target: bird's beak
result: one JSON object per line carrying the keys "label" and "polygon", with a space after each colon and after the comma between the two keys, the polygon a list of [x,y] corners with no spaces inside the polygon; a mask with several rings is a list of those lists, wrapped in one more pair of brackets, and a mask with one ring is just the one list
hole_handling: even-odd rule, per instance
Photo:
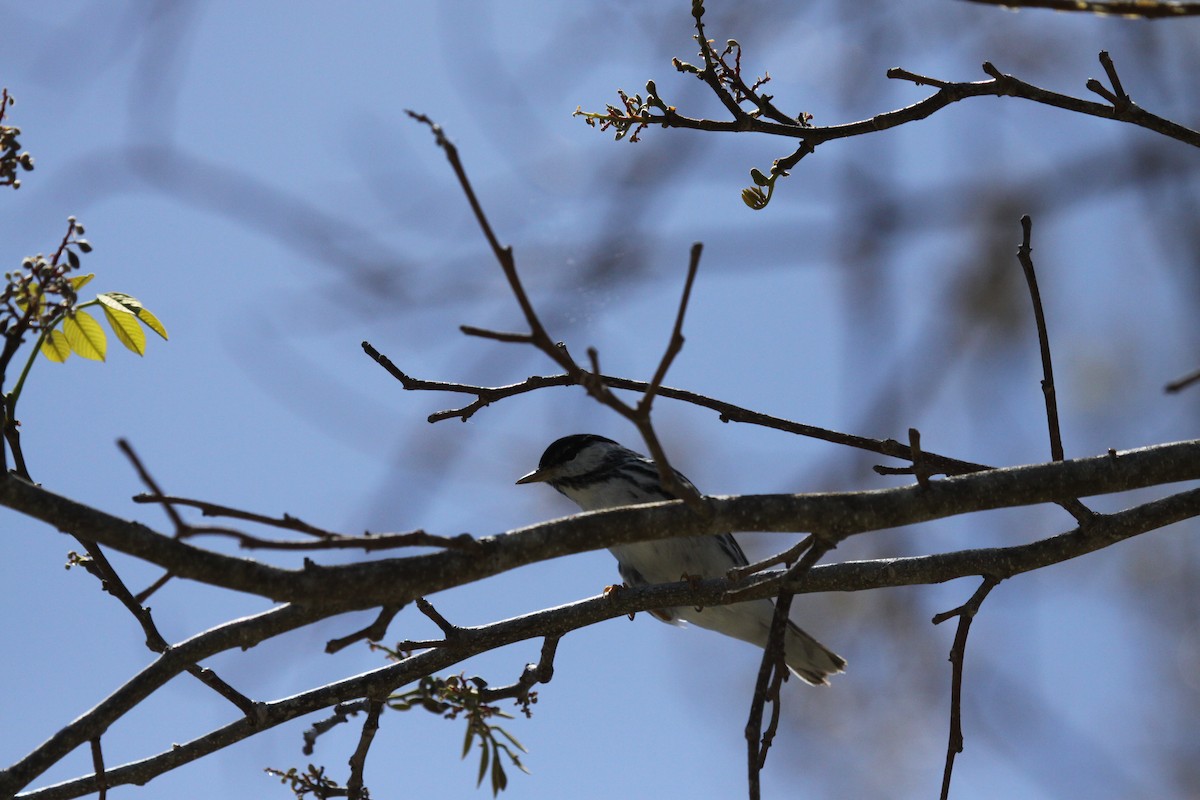
{"label": "bird's beak", "polygon": [[535,470],[519,478],[516,482],[517,485],[538,482],[545,482],[548,478],[547,474],[540,470]]}

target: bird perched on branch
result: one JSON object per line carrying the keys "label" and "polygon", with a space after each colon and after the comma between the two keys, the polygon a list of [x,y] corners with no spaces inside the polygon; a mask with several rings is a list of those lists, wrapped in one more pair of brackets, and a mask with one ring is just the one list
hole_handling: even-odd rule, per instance
{"label": "bird perched on branch", "polygon": [[[517,484],[545,482],[587,511],[677,499],[663,487],[655,462],[607,438],[590,434],[576,434],[555,441],[544,451],[537,469],[518,479]],[[749,564],[746,557],[731,533],[718,535],[667,539],[620,545],[609,548],[617,560],[620,575],[629,586],[675,582],[685,577],[706,578],[725,577],[729,570]],[[766,646],[775,607],[770,600],[762,599],[728,605],[703,608],[679,607],[652,611],[657,618],[676,624],[683,620],[762,647]],[[789,621],[785,637],[785,661],[791,671],[810,684],[827,684],[827,675],[842,672],[846,662]],[[676,471],[676,477],[683,485],[692,486],[688,479]]]}

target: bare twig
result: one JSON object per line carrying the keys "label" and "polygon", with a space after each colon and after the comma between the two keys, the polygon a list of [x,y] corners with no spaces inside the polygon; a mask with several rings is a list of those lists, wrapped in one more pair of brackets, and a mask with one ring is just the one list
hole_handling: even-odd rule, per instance
{"label": "bare twig", "polygon": [[685,340],[682,331],[683,323],[698,268],[703,245],[697,241],[691,248],[687,273],[671,337],[653,377],[638,405],[638,412],[648,416],[654,399],[674,359],[681,350]]}
{"label": "bare twig", "polygon": [[[1018,260],[1022,268],[1029,291],[1033,308],[1043,370],[1043,379],[1041,383],[1045,404],[1050,444],[1051,456],[1054,461],[1062,461],[1064,456],[1058,412],[1048,332],[1032,257],[1031,234],[1032,222],[1029,214],[1021,217],[1022,241],[1018,248]],[[1082,523],[1091,517],[1093,512],[1076,498],[1060,502],[1061,506]]]}
{"label": "bare twig", "polygon": [[553,635],[544,639],[538,663],[526,664],[518,680],[512,684],[500,687],[485,687],[480,690],[480,697],[483,702],[493,702],[500,699],[513,698],[522,706],[528,717],[529,707],[536,693],[531,692],[532,686],[549,683],[554,673],[554,659],[561,636]]}
{"label": "bare twig", "polygon": [[[200,500],[165,495],[156,490],[152,493],[133,496],[133,501],[141,503],[161,503],[177,522],[177,538],[186,539],[202,536],[221,536],[233,539],[244,549],[265,549],[291,551],[309,551],[347,549],[360,549],[367,551],[405,547],[470,547],[474,541],[466,534],[450,537],[438,536],[419,530],[401,533],[379,534],[368,532],[358,536],[345,535],[319,528],[289,514],[274,517]],[[284,541],[261,538],[235,529],[213,526],[199,527],[184,523],[174,509],[175,505],[195,507],[206,517],[226,517],[245,520],[272,527],[300,532],[317,538],[317,541]]]}
{"label": "bare twig", "polygon": [[[1115,95],[1092,80],[1087,87],[1102,94],[1109,104],[1098,103],[1047,90],[1001,72],[988,61],[982,67],[992,80],[972,82],[951,82],[917,74],[901,68],[889,69],[887,77],[935,87],[938,91],[926,99],[900,109],[879,113],[865,120],[825,126],[812,126],[804,113],[794,119],[775,111],[720,62],[710,43],[701,46],[703,69],[674,59],[676,70],[693,74],[708,85],[733,119],[719,120],[688,117],[662,101],[653,82],[648,83],[652,98],[644,107],[623,112],[610,106],[609,113],[577,112],[591,124],[618,124],[624,128],[652,126],[710,131],[752,132],[798,139],[802,142],[790,156],[777,159],[771,169],[772,176],[783,175],[820,144],[838,139],[870,134],[922,120],[953,103],[976,96],[1015,97],[1081,114],[1115,120],[1145,128],[1190,145],[1200,147],[1200,132],[1147,112],[1131,102],[1115,80]],[[1179,10],[1189,11],[1198,4],[1146,4],[1131,2],[1123,4],[1091,4],[1113,9],[1145,8],[1149,11],[1164,11],[1160,16],[1180,16]],[[730,86],[757,104],[757,111],[749,114],[741,108]],[[700,40],[707,42],[699,17],[703,10],[694,8]],[[1115,74],[1110,60],[1101,59],[1111,80]]]}
{"label": "bare twig", "polygon": [[[690,391],[666,386],[658,386],[655,395],[685,402],[717,412],[722,422],[733,422],[757,425],[785,432],[864,450],[893,458],[912,460],[910,447],[893,439],[882,440],[839,432],[762,413]],[[433,391],[473,395],[478,399],[466,406],[434,413],[427,418],[431,423],[453,418],[466,420],[483,408],[497,401],[540,389],[576,385],[577,381],[569,375],[535,376],[519,383],[495,387],[415,379],[402,372],[388,359],[367,342],[363,342],[364,352],[400,381],[406,390]],[[953,475],[992,469],[990,466],[923,451],[928,467],[941,474]],[[650,387],[650,383],[604,374],[596,374],[596,378],[606,387],[644,392]],[[878,474],[912,474],[911,468],[875,467]]]}
{"label": "bare twig", "polygon": [[90,740],[90,747],[94,774],[96,778],[98,800],[106,800],[108,786],[105,777],[105,771],[101,739],[100,737],[96,737]]}
{"label": "bare twig", "polygon": [[531,334],[491,330],[468,325],[460,325],[460,331],[466,335],[509,343],[528,344],[535,343],[535,337]]}
{"label": "bare twig", "polygon": [[[650,411],[656,391],[672,361],[683,344],[682,324],[702,249],[699,243],[692,246],[687,278],[673,333],[659,366],[641,402],[635,407],[624,402],[610,391],[601,378],[595,350],[589,350],[594,369],[590,374],[577,364],[564,346],[551,338],[528,297],[518,274],[512,247],[500,243],[482,205],[478,199],[456,149],[439,126],[426,116],[410,110],[406,112],[411,118],[431,128],[437,144],[444,152],[484,235],[490,245],[530,330],[528,334],[496,331],[469,326],[460,326],[465,334],[507,342],[532,344],[564,369],[571,382],[584,387],[592,397],[635,424],[642,436],[658,468],[664,488],[700,513],[707,513],[703,500],[694,488],[678,478],[671,466],[654,430],[650,418]],[[394,367],[388,370],[409,389],[412,382]],[[364,348],[370,356],[373,350],[364,342]]]}
{"label": "bare twig", "polygon": [[357,641],[366,640],[374,642],[380,641],[384,637],[391,622],[404,606],[398,605],[386,605],[381,608],[378,616],[370,625],[349,635],[328,641],[325,647],[325,653],[334,653]]}
{"label": "bare twig", "polygon": [[148,599],[175,576],[168,570],[145,589],[133,596],[138,604],[144,604]]}
{"label": "bare twig", "polygon": [[[147,648],[158,654],[166,653],[171,647],[158,630],[149,609],[137,601],[116,572],[98,543],[76,536],[77,540],[83,545],[89,557],[85,564],[86,568],[100,580],[104,590],[118,599],[137,620],[143,631]],[[209,669],[192,662],[185,668],[188,673],[232,703],[246,716],[254,717],[256,705]]]}
{"label": "bare twig", "polygon": [[707,508],[697,490],[689,483],[679,479],[678,475],[670,465],[651,423],[651,408],[667,372],[685,342],[682,332],[683,323],[702,252],[702,243],[696,242],[691,248],[686,279],[672,333],[659,364],[640,401],[624,415],[634,422],[642,436],[658,469],[661,482],[668,493],[683,500],[696,511],[706,515]]}
{"label": "bare twig", "polygon": [[449,622],[423,597],[418,597],[415,601],[417,607],[421,612],[438,626],[445,638],[444,644],[453,644],[454,640],[462,636],[463,629]]}
{"label": "bare twig", "polygon": [[366,698],[337,703],[333,708],[333,712],[329,717],[317,721],[302,734],[303,742],[302,753],[306,756],[311,756],[315,751],[316,741],[320,736],[339,725],[349,722],[349,718],[369,709],[371,701]]}
{"label": "bare twig", "polygon": [[1019,8],[1046,9],[1063,12],[1080,12],[1106,16],[1117,16],[1140,19],[1169,19],[1200,15],[1200,3],[1188,2],[1174,2],[1170,0],[965,0],[968,2],[1014,9]]}
{"label": "bare twig", "polygon": [[363,775],[368,752],[379,727],[379,719],[386,702],[381,699],[369,699],[367,712],[356,749],[349,759],[350,773],[346,786],[348,800],[360,800],[364,795],[364,788]]}
{"label": "bare twig", "polygon": [[[311,525],[298,518],[286,513],[279,517],[272,517],[207,501],[162,494],[160,491],[136,495],[131,499],[138,503],[161,503],[169,509],[176,505],[197,508],[204,517],[223,517],[248,521],[272,527],[304,533],[319,538],[341,538],[342,535]],[[190,527],[181,522],[185,528]]]}
{"label": "bare twig", "polygon": [[928,454],[921,448],[921,438],[919,430],[915,428],[909,428],[909,451],[912,464],[907,467],[900,467],[876,466],[874,471],[882,475],[892,475],[911,474],[915,476],[919,485],[927,487],[932,476],[941,473],[945,473],[945,470],[936,465],[943,461],[943,457],[932,454]]}
{"label": "bare twig", "polygon": [[173,502],[166,498],[160,487],[151,475],[128,441],[122,438],[117,441],[118,447],[131,463],[141,480],[150,491],[150,495],[140,495],[144,500],[134,497],[135,502],[157,502],[162,504],[165,512],[171,520],[175,527],[177,536],[184,533],[188,527],[174,507]]}
{"label": "bare twig", "polygon": [[991,576],[985,576],[980,586],[968,601],[958,608],[937,615],[932,619],[935,625],[955,617],[959,620],[949,659],[952,664],[952,676],[950,720],[950,730],[940,800],[948,800],[951,777],[956,755],[964,750],[961,717],[961,708],[963,669],[968,634],[972,622],[982,603],[1001,579]]}
{"label": "bare twig", "polygon": [[790,565],[804,553],[810,549],[815,539],[811,535],[806,537],[792,547],[779,553],[756,562],[729,570],[728,577],[736,582],[770,567],[782,564]]}
{"label": "bare twig", "polygon": [[1018,249],[1018,259],[1021,266],[1029,289],[1034,312],[1043,369],[1042,389],[1044,394],[1052,460],[1061,461],[1064,457],[1057,407],[1050,346],[1045,317],[1031,254],[1031,231],[1032,223],[1030,215],[1023,215],[1020,220],[1023,233],[1022,242]]}
{"label": "bare twig", "polygon": [[244,549],[258,549],[288,551],[317,551],[347,549],[360,549],[364,551],[373,551],[406,547],[464,548],[473,545],[473,539],[467,534],[451,537],[429,534],[420,530],[402,533],[386,534],[367,533],[360,536],[349,536],[337,535],[316,541],[285,541],[266,539],[232,529],[217,527],[190,528],[183,540],[203,536],[220,536],[233,539]]}
{"label": "bare twig", "polygon": [[1196,370],[1166,384],[1164,390],[1169,393],[1175,393],[1181,391],[1191,385],[1200,381],[1200,369]]}
{"label": "bare twig", "polygon": [[[512,247],[501,244],[494,231],[468,177],[454,144],[446,137],[442,128],[425,115],[406,109],[407,116],[431,128],[437,144],[445,154],[480,227],[502,269],[504,275],[530,329],[528,339],[523,338],[518,340],[531,342],[553,359],[570,374],[574,374],[580,369],[567,354],[556,346],[547,333],[526,293],[516,269]],[[473,335],[480,335],[481,329],[471,328]]]}
{"label": "bare twig", "polygon": [[[748,791],[750,800],[759,800],[761,793],[760,775],[776,731],[781,710],[780,689],[788,674],[785,658],[784,641],[793,594],[783,593],[776,600],[770,631],[757,676],[748,720],[745,729],[745,737],[747,741]],[[772,704],[772,715],[764,732],[762,723],[766,703]]]}
{"label": "bare twig", "polygon": [[[761,796],[760,774],[765,765],[767,755],[777,731],[781,710],[780,688],[789,673],[785,660],[785,639],[789,621],[790,608],[794,594],[785,590],[776,597],[774,613],[767,642],[760,664],[745,733],[747,742],[748,786],[750,800],[758,800]],[[782,580],[784,584],[803,578],[827,552],[836,545],[836,538],[813,534],[810,538],[810,545],[805,555],[784,573]],[[764,732],[762,725],[765,704],[772,703],[772,715]]]}

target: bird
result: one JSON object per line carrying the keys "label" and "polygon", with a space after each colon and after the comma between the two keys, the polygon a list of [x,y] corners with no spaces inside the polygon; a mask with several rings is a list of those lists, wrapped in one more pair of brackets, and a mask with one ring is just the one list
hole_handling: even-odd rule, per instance
{"label": "bird", "polygon": [[[593,434],[576,434],[557,439],[546,448],[536,469],[516,480],[517,484],[546,483],[586,511],[595,511],[630,505],[677,499],[661,482],[656,462],[607,438]],[[748,559],[730,532],[718,535],[676,538],[619,545],[608,548],[618,561],[618,571],[625,583],[632,587],[679,581],[686,578],[724,578],[731,569],[748,565]],[[761,599],[707,608],[677,607],[650,612],[659,619],[674,624],[686,622],[766,648],[775,607],[771,600]],[[828,685],[828,675],[844,672],[845,661],[789,620],[785,636],[785,661],[791,672],[811,685]],[[687,478],[675,470],[676,479],[683,485],[694,488]]]}

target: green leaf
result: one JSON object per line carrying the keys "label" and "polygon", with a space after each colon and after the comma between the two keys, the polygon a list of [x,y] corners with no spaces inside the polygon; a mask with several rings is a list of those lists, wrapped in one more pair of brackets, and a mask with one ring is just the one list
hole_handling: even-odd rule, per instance
{"label": "green leaf", "polygon": [[144,355],[146,347],[146,335],[138,323],[135,314],[125,310],[115,311],[106,304],[103,308],[107,320],[118,340],[127,348],[140,356]]}
{"label": "green leaf", "polygon": [[522,752],[528,753],[527,748],[505,729],[499,726],[492,726],[492,731],[497,731],[505,737]]}
{"label": "green leaf", "polygon": [[[477,789],[482,783],[482,781],[487,772],[490,751],[485,738],[481,738],[481,759],[477,779]],[[497,758],[497,765],[499,761]]]}
{"label": "green leaf", "polygon": [[469,753],[475,733],[473,726],[468,723],[461,758],[465,759],[465,758]]}
{"label": "green leaf", "polygon": [[66,338],[62,331],[55,329],[50,331],[46,338],[44,339],[41,347],[41,351],[46,358],[55,363],[62,363],[66,361],[70,354],[71,350]]}
{"label": "green leaf", "polygon": [[73,277],[68,280],[76,291],[77,291],[87,284],[96,276],[93,272],[88,274]]}
{"label": "green leaf", "polygon": [[107,342],[103,329],[97,321],[84,311],[76,311],[63,319],[63,332],[71,350],[85,359],[104,361]]}
{"label": "green leaf", "polygon": [[532,774],[529,769],[525,767],[518,757],[515,754],[509,753],[514,765],[524,773],[527,775],[531,775]]}
{"label": "green leaf", "polygon": [[107,292],[96,296],[98,300],[107,307],[118,308],[135,315],[140,321],[165,340],[169,339],[167,331],[160,321],[134,297],[120,292]]}
{"label": "green leaf", "polygon": [[507,788],[507,777],[499,757],[493,761],[492,778],[493,797],[498,796],[499,792]]}

